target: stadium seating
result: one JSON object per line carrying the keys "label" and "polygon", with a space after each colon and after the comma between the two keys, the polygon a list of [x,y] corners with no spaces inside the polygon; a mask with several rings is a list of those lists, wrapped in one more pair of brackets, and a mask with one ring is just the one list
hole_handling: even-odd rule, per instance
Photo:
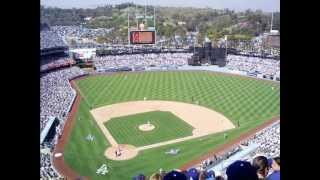
{"label": "stadium seating", "polygon": [[[160,168],[160,172],[155,172],[155,174],[161,174],[161,179],[170,178],[179,176],[184,177],[181,179],[190,179],[191,177],[195,180],[206,180],[219,179],[232,180],[234,179],[239,180],[243,179],[247,180],[254,179],[258,179],[258,176],[252,175],[252,169],[255,170],[251,164],[255,158],[261,156],[268,159],[268,165],[270,168],[267,174],[266,179],[270,177],[280,180],[279,173],[280,175],[280,122],[278,121],[269,126],[254,134],[253,136],[242,142],[237,146],[228,150],[222,155],[216,155],[205,160],[199,164],[194,166],[190,168],[186,171],[181,171],[176,169],[164,174]],[[241,146],[248,146],[251,144],[256,144],[258,148],[243,158],[235,160],[226,167],[218,171],[214,171],[212,167],[216,166],[220,166],[220,162],[226,163],[231,156],[234,156],[241,151]],[[272,169],[272,163],[275,156],[278,161],[278,169]],[[141,174],[140,173],[139,177],[145,177],[146,180],[148,178]],[[251,177],[249,177],[251,168]]]}
{"label": "stadium seating", "polygon": [[[60,124],[56,130],[61,133],[65,121],[74,99],[76,95],[76,93],[69,84],[69,80],[82,75],[87,74],[78,67],[69,68],[48,73],[43,75],[40,79],[40,130],[42,131],[48,121],[50,117],[56,117],[60,120]],[[51,162],[52,151],[56,142],[55,140],[52,142],[46,143],[41,145],[40,148],[41,150],[45,149],[49,149],[48,153],[41,153],[40,160],[41,167],[40,172],[40,177],[43,179],[59,179],[60,177],[54,169]]]}
{"label": "stadium seating", "polygon": [[163,66],[167,65],[168,66],[180,66],[187,65],[187,59],[191,57],[191,53],[164,53],[160,54],[142,54],[122,55],[110,56],[96,57],[94,60],[94,64],[97,69],[97,70],[102,69],[114,68],[127,67],[137,66],[138,67]]}
{"label": "stadium seating", "polygon": [[263,58],[246,56],[232,55],[228,55],[227,58],[227,64],[226,66],[230,69],[234,70],[243,71],[250,73],[254,73],[272,76],[274,76],[278,73],[280,73],[280,62],[279,60]]}
{"label": "stadium seating", "polygon": [[59,36],[56,32],[49,30],[44,30],[40,32],[40,48],[41,50],[53,48],[62,47],[66,47],[67,45],[64,41],[61,36]]}
{"label": "stadium seating", "polygon": [[[40,81],[40,130],[42,131],[50,117],[56,117],[62,122],[57,128],[57,132],[62,132],[63,126],[75,97],[76,93],[70,85],[69,80],[86,74],[84,71],[77,67],[73,67],[42,74]],[[224,154],[211,157],[196,165],[184,173],[186,177],[193,176],[194,180],[201,177],[208,180],[213,178],[218,179],[228,179],[227,168],[215,172],[211,169],[222,162],[226,162],[239,153],[243,152],[243,146],[249,146],[256,143],[259,147],[246,156],[240,159],[240,165],[244,161],[251,161],[257,156],[263,155],[267,158],[271,158],[280,156],[280,124],[278,122],[260,131],[250,138],[228,150]],[[95,57],[94,62],[97,71],[112,68],[117,68],[132,67],[136,69],[144,70],[148,67],[179,66],[187,66],[189,57],[190,59],[193,53],[182,53],[161,53],[139,54],[130,54]],[[232,55],[230,53],[227,57],[227,68],[234,70],[257,73],[274,76],[280,72],[280,61],[275,59],[247,56]],[[41,31],[41,49],[48,49],[67,45],[63,41],[64,36],[68,35],[79,36],[85,36],[92,33],[91,30],[87,32],[81,32],[71,27],[53,27],[52,30]],[[41,152],[40,168],[40,179],[60,179],[61,177],[55,170],[51,163],[52,151],[56,142],[56,141],[40,145],[41,150],[49,150],[46,152]],[[41,61],[41,70],[48,70],[52,67],[60,67],[76,63],[68,57],[62,57],[60,58],[54,58]],[[177,175],[180,171],[175,171],[167,173],[159,172],[162,177]],[[272,49],[273,54],[277,56],[278,50]],[[246,54],[246,50],[244,47],[241,53]],[[101,29],[101,33],[106,31]],[[118,48],[120,53],[122,48]],[[97,30],[96,34],[100,34]],[[138,177],[142,178],[142,174]]]}

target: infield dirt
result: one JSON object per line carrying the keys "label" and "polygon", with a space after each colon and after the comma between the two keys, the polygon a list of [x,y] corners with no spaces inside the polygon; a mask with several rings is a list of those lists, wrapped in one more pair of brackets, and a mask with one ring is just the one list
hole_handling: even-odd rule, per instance
{"label": "infield dirt", "polygon": [[[180,142],[211,134],[221,132],[230,129],[235,128],[231,121],[221,114],[217,112],[202,106],[191,104],[179,102],[171,101],[132,101],[130,102],[118,103],[97,108],[90,111],[98,125],[110,143],[112,147],[108,148],[105,153],[106,157],[114,160],[114,152],[109,149],[120,146],[104,125],[104,123],[115,117],[125,116],[140,113],[154,111],[169,111],[192,126],[194,129],[191,136],[176,139],[153,144],[140,147],[137,147],[133,153],[137,155],[136,151],[140,152],[139,151],[147,149],[154,148],[161,146]],[[128,159],[135,157],[130,153],[124,153],[120,159],[122,160],[126,159],[126,154],[128,154]],[[132,148],[129,149],[128,152],[132,152]]]}

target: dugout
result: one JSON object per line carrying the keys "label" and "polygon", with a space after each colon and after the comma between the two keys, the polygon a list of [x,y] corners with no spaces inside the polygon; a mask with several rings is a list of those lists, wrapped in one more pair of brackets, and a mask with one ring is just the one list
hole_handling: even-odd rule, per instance
{"label": "dugout", "polygon": [[47,143],[53,142],[52,141],[56,134],[56,127],[60,124],[60,120],[59,122],[58,118],[54,117],[50,117],[46,125],[42,131],[40,135],[40,144]]}

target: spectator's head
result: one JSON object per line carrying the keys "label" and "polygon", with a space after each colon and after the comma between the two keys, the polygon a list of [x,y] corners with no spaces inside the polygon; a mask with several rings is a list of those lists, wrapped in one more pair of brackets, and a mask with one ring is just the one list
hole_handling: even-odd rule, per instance
{"label": "spectator's head", "polygon": [[172,171],[168,173],[164,176],[163,180],[187,180],[187,178],[183,173],[173,170],[175,171]]}
{"label": "spectator's head", "polygon": [[229,180],[258,180],[258,177],[255,170],[251,165],[249,162],[243,161],[237,160],[239,161],[236,161],[230,165],[229,166],[226,171],[226,172],[228,179]]}
{"label": "spectator's head", "polygon": [[193,178],[191,179],[195,179],[194,180],[199,178],[199,173],[197,169],[193,168],[189,169],[189,170],[187,174],[188,179]]}
{"label": "spectator's head", "polygon": [[207,180],[207,172],[205,171],[201,171],[199,174],[199,180]]}
{"label": "spectator's head", "polygon": [[184,170],[180,172],[183,173],[187,178],[188,176],[188,171],[187,170]]}
{"label": "spectator's head", "polygon": [[206,180],[215,180],[215,172],[212,170],[211,170],[207,172],[207,175]]}
{"label": "spectator's head", "polygon": [[149,179],[150,180],[161,180],[162,179],[160,173],[155,173],[151,175]]}
{"label": "spectator's head", "polygon": [[269,161],[269,166],[275,171],[280,171],[280,157],[276,157],[267,161]]}
{"label": "spectator's head", "polygon": [[262,156],[258,156],[253,159],[252,166],[254,167],[259,178],[265,178],[268,174],[269,171],[268,160],[266,157]]}

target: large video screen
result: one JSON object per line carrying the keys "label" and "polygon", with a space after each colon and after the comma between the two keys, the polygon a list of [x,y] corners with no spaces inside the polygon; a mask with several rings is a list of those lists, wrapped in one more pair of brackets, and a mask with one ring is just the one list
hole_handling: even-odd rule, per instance
{"label": "large video screen", "polygon": [[155,31],[131,31],[130,34],[130,44],[155,44]]}

